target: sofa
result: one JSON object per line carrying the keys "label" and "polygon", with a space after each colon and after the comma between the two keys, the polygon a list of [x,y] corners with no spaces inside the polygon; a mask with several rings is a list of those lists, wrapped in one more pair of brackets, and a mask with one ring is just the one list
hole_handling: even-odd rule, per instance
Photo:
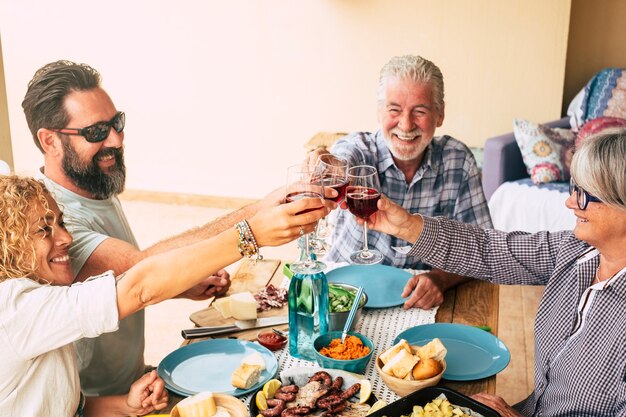
{"label": "sofa", "polygon": [[[487,139],[484,146],[484,161],[482,175],[482,184],[488,203],[493,222],[494,228],[506,231],[520,230],[530,232],[545,230],[555,231],[572,229],[575,224],[575,218],[572,212],[564,206],[569,193],[568,182],[554,182],[538,185],[534,184],[531,180],[513,132],[505,134]],[[548,127],[570,129],[570,119],[566,117],[543,124]]]}
{"label": "sofa", "polygon": [[513,122],[514,132],[487,139],[484,146],[484,159],[482,175],[482,182],[495,228],[507,231],[519,230],[533,232],[544,230],[555,231],[573,229],[576,220],[572,210],[565,208],[565,201],[569,195],[569,163],[576,147],[587,137],[608,128],[626,128],[626,68],[605,68],[594,75],[568,106],[567,117],[546,123],[539,124],[517,119]]}

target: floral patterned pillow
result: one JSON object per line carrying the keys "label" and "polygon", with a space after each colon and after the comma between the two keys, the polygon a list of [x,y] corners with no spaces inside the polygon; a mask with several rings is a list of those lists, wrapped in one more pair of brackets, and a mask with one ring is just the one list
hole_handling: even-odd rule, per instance
{"label": "floral patterned pillow", "polygon": [[553,128],[525,120],[515,119],[513,128],[515,139],[521,151],[524,163],[533,183],[538,184],[569,180],[569,166],[573,153],[576,134],[569,129]]}

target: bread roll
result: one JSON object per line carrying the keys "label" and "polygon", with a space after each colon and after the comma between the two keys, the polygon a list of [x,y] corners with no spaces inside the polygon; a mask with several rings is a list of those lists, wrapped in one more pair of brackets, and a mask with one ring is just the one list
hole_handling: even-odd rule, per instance
{"label": "bread roll", "polygon": [[252,365],[244,363],[239,366],[233,373],[231,377],[231,384],[236,387],[243,389],[247,389],[251,387],[258,382],[261,374],[261,367],[257,365]]}
{"label": "bread roll", "polygon": [[403,349],[409,353],[413,353],[409,344],[405,339],[401,339],[398,343],[385,351],[380,355],[380,360],[384,363],[382,364],[387,364],[393,357]]}
{"label": "bread roll", "polygon": [[443,369],[442,365],[438,360],[431,358],[422,359],[413,367],[412,371],[412,375],[414,380],[420,380],[427,379],[439,374]]}
{"label": "bread roll", "polygon": [[417,353],[421,360],[431,358],[439,361],[443,359],[446,355],[447,351],[445,347],[439,338],[435,338],[427,344],[418,349]]}
{"label": "bread roll", "polygon": [[392,357],[382,369],[382,371],[388,374],[402,379],[409,373],[415,365],[419,359],[412,354],[407,352],[405,349],[401,349],[397,354]]}

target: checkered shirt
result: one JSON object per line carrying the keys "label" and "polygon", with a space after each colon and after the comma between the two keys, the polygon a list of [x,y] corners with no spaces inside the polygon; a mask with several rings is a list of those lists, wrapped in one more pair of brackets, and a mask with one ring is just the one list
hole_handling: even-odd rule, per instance
{"label": "checkered shirt", "polygon": [[530,233],[487,230],[441,218],[425,218],[423,232],[409,252],[436,267],[501,284],[530,285],[546,285],[535,322],[535,388],[531,395],[516,407],[525,416],[626,416],[626,267],[608,281],[592,285],[599,262],[599,251],[576,238],[571,231]]}
{"label": "checkered shirt", "polygon": [[[410,184],[406,182],[404,174],[395,164],[381,132],[373,133],[364,132],[354,133],[337,141],[331,150],[333,154],[344,156],[349,160],[351,166],[362,165],[370,165],[377,168],[383,194],[412,213],[418,213],[429,216],[444,216],[486,228],[493,227],[482,187],[479,172],[474,158],[470,150],[461,142],[448,136],[434,138],[425,153],[423,161]],[[354,216],[347,210],[333,210],[330,221],[334,226],[331,241],[331,248],[325,259],[332,262],[349,261],[350,254],[363,248],[363,227],[357,224]],[[392,265],[402,268],[429,269],[416,258],[395,252],[392,247],[408,247],[409,243],[388,235],[373,231],[368,231],[368,247],[378,249],[384,256],[383,264]]]}

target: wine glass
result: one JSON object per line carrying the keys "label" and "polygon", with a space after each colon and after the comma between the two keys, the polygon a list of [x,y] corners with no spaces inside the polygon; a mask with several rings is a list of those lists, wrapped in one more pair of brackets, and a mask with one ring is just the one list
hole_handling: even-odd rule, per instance
{"label": "wine glass", "polygon": [[377,250],[368,248],[367,233],[367,221],[370,216],[377,211],[377,203],[380,198],[380,187],[377,169],[367,165],[359,165],[348,169],[348,185],[346,189],[346,201],[350,212],[354,215],[364,220],[363,245],[363,249],[356,252],[350,255],[351,262],[357,264],[373,264],[380,263],[383,259],[382,254]]}
{"label": "wine glass", "polygon": [[[296,165],[288,167],[287,175],[286,198],[287,202],[296,201],[305,198],[324,198],[324,186],[321,178],[317,178],[312,170],[305,165]],[[301,245],[301,259],[292,263],[290,267],[294,273],[307,274],[311,274],[322,271],[325,267],[325,264],[312,258],[310,250],[309,235],[305,233],[303,245]],[[296,214],[306,213],[315,209],[308,209]]]}
{"label": "wine glass", "polygon": [[[316,163],[314,170],[316,178],[321,178],[327,194],[330,187],[337,192],[337,196],[332,197],[327,196],[325,197],[339,204],[344,198],[347,185],[347,172],[349,164],[348,160],[342,157],[328,153],[320,155]],[[330,234],[327,217],[323,217],[317,225],[315,232],[310,241],[313,253],[317,255],[323,255],[327,253],[328,247],[325,240]]]}

